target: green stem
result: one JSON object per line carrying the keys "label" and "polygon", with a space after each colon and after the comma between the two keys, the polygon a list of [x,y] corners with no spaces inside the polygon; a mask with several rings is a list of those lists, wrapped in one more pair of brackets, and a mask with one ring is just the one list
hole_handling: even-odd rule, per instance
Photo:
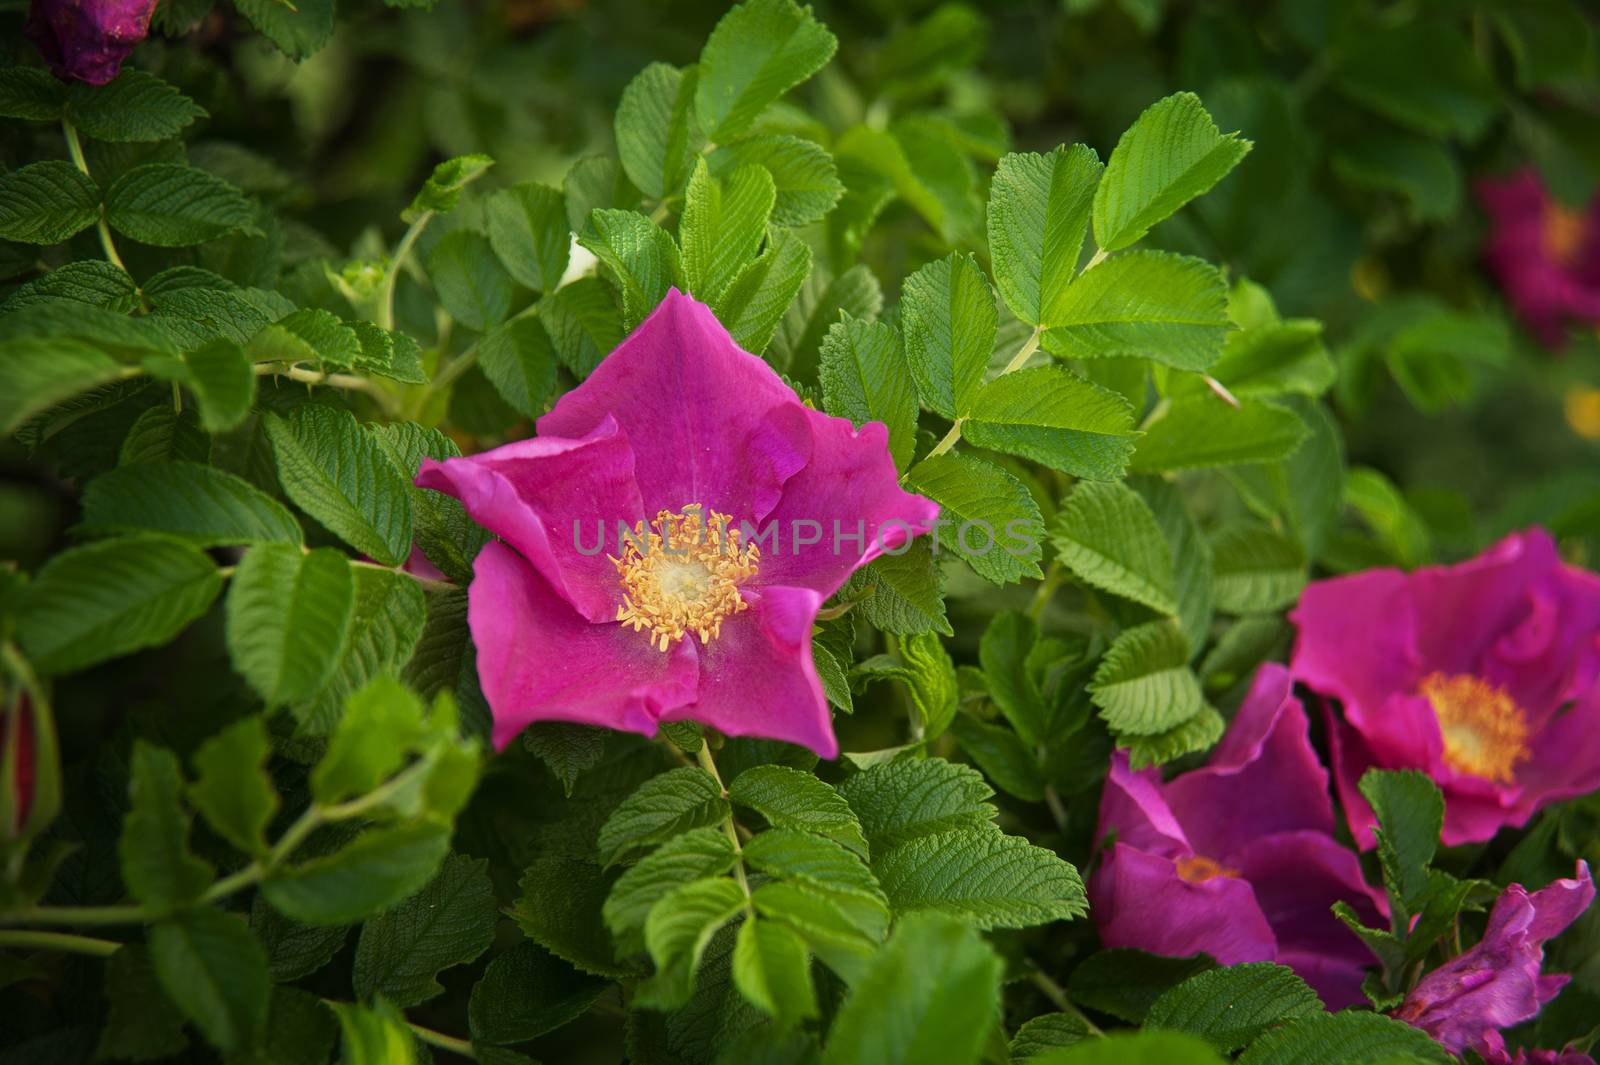
{"label": "green stem", "polygon": [[254,365],[254,371],[257,376],[282,376],[311,385],[322,385],[361,391],[373,397],[389,416],[399,414],[398,405],[394,397],[375,381],[357,375],[317,371],[281,363],[267,362]]}
{"label": "green stem", "polygon": [[454,582],[437,580],[419,576],[400,567],[391,567],[372,562],[353,559],[349,560],[351,565],[388,571],[411,579],[423,587],[424,591],[442,592],[454,590],[458,587]]}
{"label": "green stem", "polygon": [[434,215],[431,211],[422,214],[412,223],[403,236],[398,246],[386,272],[382,297],[378,305],[379,325],[386,330],[394,329],[394,298],[399,271],[421,233]]}
{"label": "green stem", "polygon": [[1055,592],[1065,580],[1066,574],[1059,560],[1053,560],[1047,568],[1044,578],[1038,586],[1027,610],[1027,615],[1036,620],[1040,617]]}
{"label": "green stem", "polygon": [[[1036,325],[1031,334],[1008,363],[997,376],[1002,376],[1017,371],[1039,349],[1043,328]],[[947,452],[961,439],[964,417],[957,417],[949,431],[928,454],[926,458],[934,458]]]}
{"label": "green stem", "polygon": [[90,926],[128,925],[144,923],[148,915],[141,906],[101,906],[97,907],[36,907],[0,916],[5,923],[18,925],[47,924],[85,927]]}
{"label": "green stem", "polygon": [[1034,969],[1030,975],[1031,982],[1062,1012],[1073,1016],[1082,1021],[1089,1033],[1096,1036],[1104,1036],[1104,1032],[1077,1008],[1060,985],[1042,970]]}
{"label": "green stem", "polygon": [[122,943],[64,933],[23,930],[0,930],[0,948],[29,948],[67,952],[102,957],[110,956],[122,947]]}
{"label": "green stem", "polygon": [[[69,154],[75,166],[87,177],[92,177],[76,129],[69,119],[62,118],[62,127]],[[97,228],[102,246],[108,260],[126,273],[126,266],[117,251],[107,222],[104,204],[102,202],[97,220]]]}
{"label": "green stem", "polygon": [[[747,908],[751,894],[742,855],[742,845],[730,811],[729,815],[723,820],[722,827],[733,848],[735,855],[734,874],[746,898]],[[697,758],[701,767],[711,775],[725,798],[729,796],[713,758],[709,742],[703,742],[697,754]]]}
{"label": "green stem", "polygon": [[446,1035],[407,1020],[408,1027],[418,1039],[434,1047],[454,1053],[472,1060],[477,1060],[475,1049],[470,1041]]}

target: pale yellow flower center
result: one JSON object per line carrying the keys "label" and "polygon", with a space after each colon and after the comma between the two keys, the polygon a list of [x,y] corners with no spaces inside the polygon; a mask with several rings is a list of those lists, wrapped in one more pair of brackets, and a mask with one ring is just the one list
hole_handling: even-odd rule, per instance
{"label": "pale yellow flower center", "polygon": [[617,609],[617,620],[637,631],[649,631],[651,644],[664,652],[691,632],[698,635],[703,644],[718,636],[724,619],[748,608],[738,589],[758,572],[759,550],[755,544],[745,544],[740,530],[731,526],[731,518],[711,510],[709,522],[703,519],[704,508],[695,503],[678,512],[662,510],[651,523],[637,522],[631,535],[624,538],[620,557],[609,557],[619,574],[623,600]]}
{"label": "pale yellow flower center", "polygon": [[1422,680],[1418,690],[1429,702],[1437,718],[1443,739],[1445,762],[1455,770],[1504,784],[1513,783],[1517,764],[1529,757],[1528,739],[1529,729],[1524,713],[1505,690],[1478,677],[1464,674],[1449,675],[1434,671]]}

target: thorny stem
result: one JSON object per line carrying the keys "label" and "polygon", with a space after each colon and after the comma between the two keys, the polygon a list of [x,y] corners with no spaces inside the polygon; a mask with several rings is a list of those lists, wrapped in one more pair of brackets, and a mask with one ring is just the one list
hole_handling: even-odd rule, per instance
{"label": "thorny stem", "polygon": [[[62,118],[62,127],[70,157],[79,171],[92,179],[76,128],[69,119]],[[126,273],[126,266],[117,251],[107,222],[104,204],[99,207],[97,222],[97,229],[103,249],[109,261]]]}
{"label": "thorny stem", "polygon": [[[748,908],[751,894],[742,855],[741,842],[730,811],[729,815],[723,820],[722,827],[733,848],[735,855],[734,874],[746,898],[746,904]],[[715,780],[724,797],[728,797],[728,791],[722,780],[712,756],[709,742],[703,742],[697,754],[698,762]]]}
{"label": "thorny stem", "polygon": [[0,948],[30,948],[59,951],[102,957],[109,957],[124,945],[113,941],[57,932],[22,930],[0,930]]}
{"label": "thorny stem", "polygon": [[[1042,326],[1035,326],[1032,332],[998,376],[1009,374],[1019,369],[1039,348],[1043,330]],[[957,417],[949,431],[928,454],[926,458],[932,458],[948,452],[961,438],[963,425],[965,418]]]}
{"label": "thorny stem", "polygon": [[326,385],[331,387],[352,389],[362,391],[373,397],[386,412],[392,415],[398,413],[394,398],[378,384],[371,380],[357,375],[323,372],[281,363],[259,363],[253,368],[256,376],[275,375],[312,385]]}

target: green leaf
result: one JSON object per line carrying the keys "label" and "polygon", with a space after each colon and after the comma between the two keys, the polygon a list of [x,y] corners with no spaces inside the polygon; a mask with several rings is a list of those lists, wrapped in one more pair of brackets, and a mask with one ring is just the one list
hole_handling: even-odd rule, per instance
{"label": "green leaf", "polygon": [[716,876],[731,869],[736,858],[731,842],[720,828],[706,827],[690,830],[669,840],[628,869],[617,879],[605,901],[602,912],[607,926],[620,941],[631,941],[632,934],[642,931],[647,916],[657,901],[676,887],[693,880]]}
{"label": "green leaf", "polygon": [[258,236],[262,233],[256,226],[257,208],[235,186],[195,167],[154,162],[133,168],[117,179],[106,192],[106,219],[114,230],[136,241],[162,247],[180,247],[202,243],[235,233]]}
{"label": "green leaf", "polygon": [[556,353],[542,324],[537,317],[517,317],[495,328],[479,341],[479,365],[502,398],[520,413],[534,419],[544,412],[550,395],[555,386],[556,368]]}
{"label": "green leaf", "polygon": [[864,893],[882,902],[886,902],[875,877],[866,864],[864,854],[830,838],[791,828],[772,828],[757,835],[745,845],[742,856],[750,868],[780,879],[805,881],[821,889],[838,893]]}
{"label": "green leaf", "polygon": [[1147,424],[1134,454],[1131,467],[1134,472],[1151,472],[1276,461],[1291,455],[1309,433],[1305,423],[1291,411],[1261,400],[1243,399],[1236,408],[1209,394],[1171,400],[1164,414]]}
{"label": "green leaf", "polygon": [[344,713],[322,757],[310,774],[309,782],[314,799],[325,806],[374,789],[404,764],[408,752],[424,734],[424,707],[416,695],[393,677],[378,677],[348,699]]}
{"label": "green leaf", "polygon": [[905,280],[902,291],[901,313],[905,355],[923,404],[949,418],[968,415],[977,398],[994,345],[997,331],[997,311],[988,280],[972,256],[959,252],[927,264]]}
{"label": "green leaf", "polygon": [[118,844],[123,880],[132,895],[156,914],[163,914],[197,899],[210,884],[214,874],[212,867],[189,851],[188,839],[191,819],[180,803],[184,776],[173,752],[136,740],[129,763],[129,805]]}
{"label": "green leaf", "polygon": [[416,1065],[416,1041],[403,1016],[393,1005],[379,998],[369,1007],[354,1003],[326,1002],[338,1019],[342,1037],[341,1065]]}
{"label": "green leaf", "polygon": [[302,542],[301,528],[285,507],[240,478],[209,466],[186,462],[151,462],[120,466],[92,480],[83,494],[81,533],[93,536],[145,531],[165,533],[203,547],[274,542],[298,545]]}
{"label": "green leaf", "polygon": [[288,1065],[299,1062],[325,1062],[330,1058],[339,1035],[339,1025],[322,999],[312,993],[291,987],[276,985],[271,990],[266,1033],[262,1042],[261,1052],[267,1061]]}
{"label": "green leaf", "polygon": [[1112,1031],[1104,1038],[1089,1040],[1032,1059],[1035,1065],[1223,1065],[1224,1060],[1211,1051],[1204,1042],[1184,1034],[1156,1031],[1133,1032],[1127,1031]]}
{"label": "green leaf", "polygon": [[1002,791],[1029,802],[1042,802],[1045,797],[1045,780],[1037,755],[1017,732],[1002,725],[990,724],[969,713],[956,713],[949,726],[961,748]]}
{"label": "green leaf", "polygon": [[164,465],[170,462],[191,462],[203,464],[210,461],[211,439],[200,427],[197,412],[192,408],[181,413],[164,404],[149,408],[138,417],[124,438],[118,456],[119,467],[146,464]]}
{"label": "green leaf", "polygon": [[766,351],[778,326],[807,279],[811,268],[811,249],[803,240],[785,231],[775,231],[761,255],[741,268],[714,305],[716,314],[740,347],[755,354]]}
{"label": "green leaf", "polygon": [[1207,705],[1197,714],[1165,731],[1151,735],[1122,735],[1117,739],[1129,749],[1131,767],[1136,770],[1152,765],[1164,764],[1188,754],[1207,749],[1217,742],[1224,732],[1226,722],[1219,712]]}
{"label": "green leaf", "polygon": [[1380,114],[1437,139],[1457,137],[1470,141],[1478,138],[1502,106],[1493,75],[1485,66],[1472,42],[1449,22],[1418,19],[1410,24],[1371,28],[1362,34],[1361,47],[1353,50],[1338,66],[1333,82],[1341,93]]}
{"label": "green leaf", "polygon": [[0,69],[0,117],[50,122],[56,121],[61,117],[64,86],[44,69],[37,67],[28,67],[18,64]]}
{"label": "green leaf", "polygon": [[483,333],[503,321],[509,312],[513,295],[513,282],[495,254],[486,236],[470,230],[460,229],[447,234],[435,245],[428,257],[428,271],[441,302],[453,318],[472,329]]}
{"label": "green leaf", "polygon": [[99,216],[100,192],[94,182],[70,163],[58,159],[28,164],[0,175],[0,238],[31,244],[47,245],[60,243],[93,224]]}
{"label": "green leaf", "polygon": [[35,416],[78,394],[129,375],[128,369],[90,343],[67,339],[29,339],[0,340],[0,434],[9,435]]}
{"label": "green leaf", "polygon": [[1088,691],[1110,727],[1117,733],[1135,736],[1154,736],[1180,725],[1206,709],[1198,678],[1188,666],[1190,650],[1181,628],[1174,619],[1147,623],[1124,631],[1115,639],[1096,670]]}
{"label": "green leaf", "polygon": [[1038,565],[1042,552],[1043,519],[1028,488],[1004,469],[961,452],[951,452],[923,460],[904,476],[908,488],[933,499],[941,505],[940,525],[949,529],[949,535],[941,535],[940,546],[962,557],[979,575],[999,585],[1042,575]]}
{"label": "green leaf", "polygon": [[537,1038],[572,1021],[587,1012],[597,998],[612,986],[610,981],[583,974],[532,942],[523,942],[494,958],[473,988],[468,1011],[471,1034],[475,1043],[512,1044]]}
{"label": "green leaf", "polygon": [[621,312],[609,286],[597,277],[584,277],[545,295],[538,305],[538,314],[561,362],[578,380],[582,381],[623,338],[625,333]]}
{"label": "green leaf", "polygon": [[656,966],[656,974],[637,988],[635,1000],[638,1004],[658,1009],[672,1009],[686,1004],[692,991],[694,974],[711,938],[720,928],[743,910],[747,903],[745,892],[733,880],[720,876],[693,881],[669,892],[652,908],[645,926],[646,946]]}
{"label": "green leaf", "polygon": [[1493,9],[1493,17],[1517,65],[1519,87],[1526,89],[1557,85],[1570,78],[1581,78],[1591,67],[1594,36],[1588,21],[1580,10],[1554,0],[1537,0],[1533,2]]}
{"label": "green leaf", "polygon": [[65,300],[81,303],[123,314],[131,312],[139,305],[139,289],[126,271],[106,261],[90,259],[67,263],[38,278],[28,282],[9,295],[0,306],[9,311],[38,303]]}
{"label": "green leaf", "polygon": [[366,426],[402,476],[411,506],[415,542],[427,558],[449,576],[464,584],[471,579],[473,558],[489,536],[466,515],[459,501],[440,492],[416,487],[413,483],[424,457],[442,461],[460,455],[456,444],[437,429],[426,429],[412,421]]}
{"label": "green leaf", "polygon": [[921,760],[900,760],[877,765],[848,778],[838,789],[859,819],[870,845],[875,851],[903,842],[957,828],[990,825],[998,811],[989,801],[994,792],[979,773],[971,767],[936,758]]}
{"label": "green leaf", "polygon": [[740,925],[732,961],[733,980],[741,995],[777,1020],[780,1027],[791,1027],[818,1014],[815,990],[811,980],[809,955],[804,941],[786,925],[752,916]]}
{"label": "green leaf", "polygon": [[1375,835],[1396,934],[1410,931],[1409,915],[1417,912],[1428,888],[1428,868],[1439,844],[1445,807],[1439,787],[1423,773],[1413,770],[1386,771],[1370,768],[1359,781],[1360,791],[1378,819]]}
{"label": "green leaf", "polygon": [[334,26],[334,0],[299,0],[292,6],[273,0],[235,0],[235,6],[259,32],[291,59],[302,59],[319,51],[332,35]]}
{"label": "green leaf", "polygon": [[1218,359],[1226,334],[1233,326],[1227,315],[1227,288],[1217,268],[1201,260],[1165,252],[1140,250],[1116,256],[1083,273],[1059,298],[1052,326],[1042,335],[1044,349],[1063,358],[1139,357],[1184,370],[1203,371]]}
{"label": "green leaf", "polygon": [[931,632],[954,635],[946,615],[943,593],[943,576],[934,557],[928,539],[913,540],[900,554],[884,554],[853,578],[851,588],[870,591],[857,608],[866,621],[884,632],[904,635]]}
{"label": "green leaf", "polygon": [[343,948],[349,930],[342,926],[325,927],[305,925],[280,915],[258,892],[252,900],[250,918],[252,930],[263,943],[268,953],[269,972],[274,980],[280,983],[299,979],[321,969]]}
{"label": "green leaf", "polygon": [[1249,1046],[1238,1059],[1239,1065],[1294,1065],[1311,1060],[1330,1065],[1363,1065],[1402,1061],[1447,1065],[1456,1060],[1425,1032],[1404,1022],[1374,1013],[1347,1010],[1336,1014],[1321,1013],[1292,1020],[1267,1032]]}
{"label": "green leaf", "polygon": [[363,924],[354,959],[353,987],[364,1000],[378,994],[400,1007],[410,1007],[444,993],[436,977],[441,970],[475,961],[491,944],[498,915],[493,886],[487,875],[487,862],[453,854],[445,860],[438,873],[422,890]]}
{"label": "green leaf", "polygon": [[571,239],[563,192],[531,181],[497,191],[484,203],[488,239],[494,252],[508,273],[519,283],[533,290],[548,293],[556,288],[567,268]]}
{"label": "green leaf", "polygon": [[309,404],[293,411],[287,418],[272,414],[263,415],[263,423],[277,462],[280,481],[291,500],[358,551],[386,565],[397,566],[406,561],[412,545],[411,516],[405,481],[372,436],[364,433],[350,412]]}
{"label": "green leaf", "polygon": [[820,376],[824,406],[829,414],[849,418],[858,428],[870,421],[882,422],[888,429],[889,444],[897,469],[904,471],[913,457],[917,422],[917,405],[915,388],[902,349],[898,331],[891,325],[866,321],[841,311],[841,319],[830,328],[821,345]]}
{"label": "green leaf", "polygon": [[1027,659],[1038,641],[1038,626],[1029,615],[1013,611],[1001,611],[990,621],[980,640],[979,657],[991,697],[1018,734],[1030,745],[1037,745],[1050,735],[1051,713],[1027,665]]}
{"label": "green leaf", "polygon": [[1148,108],[1122,136],[1111,156],[1094,197],[1093,218],[1096,241],[1104,252],[1116,251],[1141,239],[1150,228],[1210,189],[1238,164],[1251,148],[1251,142],[1220,132],[1197,96],[1184,91],[1167,97]]}
{"label": "green leaf", "polygon": [[263,718],[253,714],[222,730],[202,744],[192,758],[198,776],[187,792],[191,802],[215,832],[241,851],[253,857],[263,857],[268,851],[265,832],[281,805],[266,765],[272,751]]}
{"label": "green leaf", "polygon": [[541,759],[561,783],[566,796],[571,798],[575,784],[580,775],[600,764],[603,756],[607,730],[599,727],[556,721],[534,722],[522,732],[523,745]]}
{"label": "green leaf", "polygon": [[118,949],[107,964],[104,987],[108,1007],[95,1056],[96,1060],[123,1059],[140,1061],[167,1058],[180,1053],[189,1045],[184,1031],[185,1019],[163,992],[158,982],[147,948],[140,944],[129,944]]}
{"label": "green leaf", "polygon": [[149,932],[150,953],[156,975],[167,996],[215,1047],[225,1052],[242,1051],[255,1045],[265,1032],[270,988],[265,952],[242,918],[206,906],[180,913],[156,924]]}
{"label": "green leaf", "polygon": [[810,773],[779,765],[762,765],[746,770],[733,780],[729,787],[729,796],[733,802],[758,812],[772,825],[802,830],[835,840],[864,856],[867,851],[867,842],[854,812],[836,790]]}
{"label": "green leaf", "polygon": [[1010,153],[1000,160],[989,192],[988,231],[997,287],[1006,304],[1019,319],[1031,325],[1048,327],[1060,322],[1067,290],[1074,278],[1096,188],[1104,168],[1093,150],[1080,144],[1068,149],[1061,146],[1046,154]]}
{"label": "green leaf", "polygon": [[1071,974],[1069,990],[1073,1002],[1135,1024],[1141,1023],[1149,1010],[1162,994],[1196,974],[1215,968],[1216,963],[1203,953],[1187,957],[1168,957],[1131,949],[1111,949],[1097,952],[1078,965]]}
{"label": "green leaf", "polygon": [[698,70],[692,66],[684,70],[660,62],[647,65],[624,89],[614,118],[614,131],[620,163],[635,187],[657,201],[677,192],[688,176],[693,122],[692,108],[698,82]]}
{"label": "green leaf", "polygon": [[354,584],[347,558],[333,548],[319,548],[309,552],[288,544],[261,544],[249,550],[239,564],[227,600],[226,630],[230,655],[236,668],[269,705],[274,707],[310,699],[331,676],[349,634],[354,606]]}
{"label": "green leaf", "polygon": [[722,17],[705,44],[699,60],[699,83],[695,91],[695,107],[700,126],[711,141],[726,144],[744,132],[767,106],[818,71],[831,58],[838,43],[830,32],[813,18],[808,8],[802,8],[791,0],[745,0]]}
{"label": "green leaf", "polygon": [[698,767],[680,767],[650,778],[617,806],[600,830],[597,843],[601,861],[608,866],[639,857],[642,852],[686,830],[715,824],[729,815],[728,803],[714,778]]}
{"label": "green leaf", "polygon": [[700,159],[689,182],[678,236],[682,247],[683,272],[691,293],[704,302],[715,304],[739,270],[754,257],[764,238],[775,199],[775,188],[770,174],[762,166],[744,165],[730,172],[724,180],[712,177],[704,159]]}
{"label": "green leaf", "polygon": [[17,625],[18,637],[35,668],[49,674],[73,672],[105,660],[168,642],[207,610],[222,586],[216,567],[197,547],[166,537],[147,535],[111,540],[66,550],[52,557],[20,596]]}
{"label": "green leaf", "polygon": [[[1233,332],[1227,335],[1222,355],[1211,369],[1211,375],[1236,396],[1269,396],[1292,392],[1318,396],[1334,384],[1338,371],[1322,343],[1322,323],[1308,319],[1292,319]],[[1197,393],[1204,385],[1195,380],[1191,386]]]}
{"label": "green leaf", "polygon": [[854,890],[833,890],[820,887],[813,881],[791,880],[773,880],[760,885],[754,892],[751,900],[757,915],[781,922],[799,934],[814,953],[849,982],[858,980],[865,964],[885,937],[890,923],[890,913],[881,895]]}
{"label": "green leaf", "polygon": [[714,177],[721,177],[743,164],[763,165],[772,176],[777,191],[772,220],[778,225],[796,227],[819,221],[829,213],[844,191],[834,161],[825,149],[813,141],[786,135],[756,135],[720,146],[706,157]]}
{"label": "green leaf", "polygon": [[833,1023],[822,1065],[851,1065],[867,1061],[879,1065],[916,1065],[935,1061],[945,1065],[976,1065],[987,1035],[998,1017],[1002,962],[973,928],[943,915],[923,914],[905,918],[854,988]]}
{"label": "green leaf", "polygon": [[1012,1065],[1020,1065],[1037,1060],[1051,1051],[1076,1044],[1092,1037],[1086,1019],[1077,1014],[1057,1012],[1039,1015],[1023,1023],[1017,1030],[1009,1044]]}
{"label": "green leaf", "polygon": [[1173,482],[1161,478],[1140,477],[1132,483],[1151,510],[1165,537],[1174,566],[1178,615],[1191,649],[1204,646],[1209,635],[1213,609],[1211,584],[1213,562],[1209,544],[1189,510],[1183,494]]}
{"label": "green leaf", "polygon": [[455,209],[465,186],[480,178],[495,163],[491,157],[481,154],[468,154],[451,158],[439,163],[401,216],[403,221],[414,224],[424,213],[447,213]]}
{"label": "green leaf", "polygon": [[248,344],[248,354],[253,361],[309,362],[331,368],[352,368],[362,361],[364,345],[356,331],[330,312],[315,307],[295,311],[264,327]]}
{"label": "green leaf", "polygon": [[98,86],[75,81],[66,86],[66,116],[81,132],[99,140],[117,142],[152,142],[175,138],[196,119],[206,117],[206,111],[163,79],[141,70],[126,68],[111,82]]}
{"label": "green leaf", "polygon": [[793,379],[808,380],[816,371],[820,356],[820,346],[826,333],[845,311],[855,318],[874,320],[882,309],[883,297],[878,281],[866,265],[857,264],[835,277],[821,266],[812,272],[787,310],[770,346],[769,360]]}
{"label": "green leaf", "polygon": [[964,424],[964,438],[974,445],[1021,456],[1076,476],[1096,480],[1116,480],[1126,471],[1138,435],[1131,405],[1118,393],[1082,379],[1061,367],[1041,366],[1005,374],[983,385]]}
{"label": "green leaf", "polygon": [[591,862],[546,855],[529,864],[519,882],[520,896],[509,914],[529,939],[586,973],[609,978],[639,975],[632,966],[618,963],[616,946],[607,928],[602,912],[611,884],[607,874]]}
{"label": "green leaf", "polygon": [[224,432],[237,426],[250,411],[256,397],[256,378],[252,367],[238,344],[229,339],[218,337],[185,354],[180,362],[175,361],[159,374],[188,387],[199,401],[201,426],[211,432]]}
{"label": "green leaf", "polygon": [[967,828],[918,837],[882,852],[873,862],[873,868],[896,913],[930,910],[951,914],[979,928],[1022,928],[1083,916],[1088,903],[1078,871],[1051,851],[1033,845],[1021,837],[1006,835],[994,828]]}
{"label": "green leaf", "polygon": [[1253,524],[1234,524],[1225,527],[1212,537],[1213,567],[1212,590],[1216,609],[1237,614],[1256,613],[1279,610],[1295,602],[1308,581],[1307,562],[1302,551],[1294,542],[1265,526]]}
{"label": "green leaf", "polygon": [[625,328],[630,330],[639,324],[665,295],[671,286],[685,284],[678,246],[669,234],[635,211],[596,208],[590,216],[594,232],[580,237],[579,243],[590,251],[615,275],[622,292]]}
{"label": "green leaf", "polygon": [[1081,482],[1077,485],[1059,511],[1053,537],[1060,561],[1077,577],[1092,586],[1146,606],[1160,614],[1177,614],[1174,564],[1167,541],[1148,504],[1123,482]]}
{"label": "green leaf", "polygon": [[[41,358],[37,352],[49,350],[46,344],[69,344],[73,340],[87,341],[106,353],[131,360],[152,355],[177,355],[178,347],[159,321],[139,318],[58,298],[23,305],[0,317],[0,341],[5,341],[8,358],[13,350],[29,353],[19,358],[26,360]],[[41,347],[29,347],[28,341],[41,341]]]}
{"label": "green leaf", "polygon": [[1145,1018],[1145,1027],[1181,1031],[1199,1036],[1218,1051],[1226,1053],[1243,1048],[1268,1029],[1284,1021],[1323,1013],[1322,1003],[1315,992],[1291,968],[1264,962],[1236,965],[1200,973],[1166,992],[1153,1004]]}
{"label": "green leaf", "polygon": [[337,852],[272,874],[262,883],[261,890],[271,904],[286,916],[310,924],[326,925],[349,924],[366,918],[413,894],[433,877],[449,849],[450,828],[439,824],[423,823],[368,830]]}
{"label": "green leaf", "polygon": [[418,643],[426,620],[427,602],[419,584],[408,575],[368,566],[353,567],[353,607],[348,638],[339,654],[333,673],[310,702],[290,706],[303,736],[324,735],[341,719],[346,700],[381,674],[397,674],[408,664]]}

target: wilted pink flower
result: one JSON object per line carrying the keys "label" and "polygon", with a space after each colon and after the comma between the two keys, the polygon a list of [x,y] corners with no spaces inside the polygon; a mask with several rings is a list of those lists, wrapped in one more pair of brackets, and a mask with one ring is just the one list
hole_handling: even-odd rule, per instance
{"label": "wilted pink flower", "polygon": [[101,86],[117,77],[123,62],[138,43],[145,39],[158,0],[33,0],[24,32],[59,78],[79,80]]}
{"label": "wilted pink flower", "polygon": [[1485,934],[1478,944],[1424,976],[1393,1015],[1425,1031],[1455,1055],[1471,1049],[1491,1063],[1511,1061],[1499,1031],[1533,1018],[1571,979],[1566,975],[1541,975],[1545,943],[1571,925],[1595,898],[1595,890],[1586,862],[1577,863],[1577,878],[1558,880],[1530,895],[1521,885],[1514,884],[1505,889],[1492,908]]}
{"label": "wilted pink flower", "polygon": [[1517,313],[1547,348],[1562,347],[1569,322],[1600,323],[1600,202],[1582,212],[1564,206],[1551,196],[1531,166],[1501,179],[1482,179],[1476,186],[1477,195],[1493,223],[1484,251],[1486,263],[1498,279]]}
{"label": "wilted pink flower", "polygon": [[1357,855],[1332,838],[1335,822],[1326,773],[1310,744],[1306,712],[1292,694],[1288,672],[1277,664],[1261,667],[1242,706],[1206,766],[1162,783],[1158,770],[1131,771],[1126,751],[1115,752],[1101,802],[1098,838],[1115,834],[1089,884],[1091,911],[1106,947],[1128,947],[1176,957],[1204,951],[1223,964],[1273,960],[1296,970],[1333,1010],[1359,1002],[1363,971],[1373,960],[1358,938],[1329,912],[1334,901],[1348,902],[1367,924],[1381,923],[1385,902],[1364,880]]}
{"label": "wilted pink flower", "polygon": [[1476,558],[1452,567],[1423,567],[1409,574],[1393,569],[1373,570],[1310,584],[1291,616],[1300,631],[1290,667],[1296,680],[1342,703],[1342,714],[1329,710],[1331,750],[1337,787],[1354,835],[1363,848],[1372,846],[1375,817],[1356,785],[1367,768],[1424,770],[1442,789],[1447,803],[1442,839],[1449,846],[1489,839],[1502,826],[1521,826],[1543,805],[1600,788],[1600,576],[1561,563],[1550,535],[1536,529],[1509,536]]}
{"label": "wilted pink flower", "polygon": [[537,423],[538,436],[471,457],[424,463],[416,483],[457,496],[473,518],[500,537],[477,555],[468,611],[482,687],[495,718],[494,739],[500,747],[534,720],[565,720],[653,734],[660,722],[695,720],[731,735],[754,735],[802,744],[829,758],[838,750],[810,647],[818,607],[856,568],[931,528],[938,506],[900,489],[881,423],[862,426],[809,409],[761,359],[741,351],[707,307],[674,290],[638,329]]}

